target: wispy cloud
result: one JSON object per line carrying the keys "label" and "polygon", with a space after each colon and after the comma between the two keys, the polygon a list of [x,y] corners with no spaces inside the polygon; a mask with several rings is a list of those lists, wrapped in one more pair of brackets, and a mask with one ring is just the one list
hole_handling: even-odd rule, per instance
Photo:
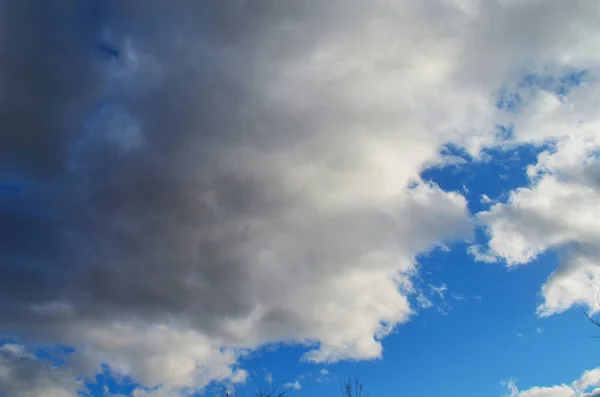
{"label": "wispy cloud", "polygon": [[420,293],[419,293],[417,297],[417,301],[420,307],[424,309],[427,309],[433,306],[433,304],[422,292]]}

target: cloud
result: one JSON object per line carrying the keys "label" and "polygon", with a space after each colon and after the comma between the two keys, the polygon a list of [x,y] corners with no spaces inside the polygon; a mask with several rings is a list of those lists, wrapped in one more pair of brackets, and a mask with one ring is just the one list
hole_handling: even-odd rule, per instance
{"label": "cloud", "polygon": [[71,371],[66,368],[58,368],[47,362],[39,360],[35,355],[27,351],[24,346],[15,344],[6,344],[0,347],[0,395],[27,397],[37,397],[42,395],[50,397],[77,397],[77,391],[81,389],[82,385]]}
{"label": "cloud", "polygon": [[472,245],[467,248],[467,252],[476,262],[493,263],[497,263],[499,260],[498,256],[486,249],[486,248],[479,245]]}
{"label": "cloud", "polygon": [[[489,252],[475,247],[469,251],[479,261],[494,261],[495,257],[504,259],[510,268],[529,263],[545,252],[558,252],[560,267],[550,276],[542,288],[543,303],[537,308],[538,315],[547,316],[562,312],[575,305],[584,304],[596,312],[595,297],[600,285],[597,268],[600,261],[598,241],[599,229],[596,223],[598,194],[598,151],[600,147],[599,120],[597,113],[599,86],[597,57],[587,57],[573,53],[566,64],[551,65],[526,75],[514,89],[514,95],[524,98],[517,111],[507,117],[508,124],[512,125],[512,136],[508,141],[511,145],[532,144],[540,150],[535,163],[526,168],[530,185],[513,190],[505,203],[496,203],[487,211],[478,214],[478,218],[486,225],[489,236]],[[576,47],[590,45],[589,40],[576,40]],[[582,2],[577,5],[584,7],[589,3]]]}
{"label": "cloud", "polygon": [[[484,147],[498,145],[493,126],[513,116],[498,109],[489,96],[532,63],[592,66],[599,41],[594,1],[525,1],[497,2],[346,1],[264,2],[181,1],[176,8],[164,1],[100,2],[94,10],[70,0],[62,6],[44,5],[35,12],[21,2],[0,0],[0,49],[4,59],[0,72],[0,178],[17,182],[17,189],[0,193],[0,332],[18,336],[25,342],[34,339],[76,347],[67,365],[80,375],[92,376],[102,362],[156,390],[137,389],[137,395],[174,395],[180,390],[199,389],[212,380],[242,381],[247,377],[238,360],[244,352],[275,342],[307,345],[306,360],[318,362],[382,357],[381,339],[414,313],[408,302],[417,255],[438,245],[471,237],[472,225],[464,196],[421,181],[420,171],[444,162],[440,149],[448,142],[463,148],[476,160]],[[512,249],[492,237],[490,248],[513,264],[573,234],[543,231],[546,237],[529,242],[527,232],[516,233]],[[526,132],[518,142],[544,140],[554,132],[543,124],[563,105],[552,93],[532,99]],[[518,229],[510,211],[496,205],[482,218],[498,231]],[[574,193],[588,204],[594,196],[586,189]],[[593,225],[574,221],[573,230],[593,229]],[[581,112],[595,108],[593,94]],[[583,215],[573,206],[570,215]]]}
{"label": "cloud", "polygon": [[285,389],[301,390],[302,388],[302,387],[298,380],[295,381],[290,383],[286,383],[284,386],[284,390]]}
{"label": "cloud", "polygon": [[447,291],[447,287],[445,284],[441,284],[440,286],[431,285],[430,283],[429,287],[433,292],[434,293],[438,296],[440,300],[444,300],[446,291]]}
{"label": "cloud", "polygon": [[594,397],[600,395],[600,388],[598,388],[598,380],[600,376],[600,369],[596,369],[585,371],[578,380],[573,381],[570,385],[564,384],[547,387],[536,386],[525,390],[519,390],[515,382],[511,381],[505,383],[510,393],[505,396],[516,397]]}
{"label": "cloud", "polygon": [[421,308],[425,309],[429,308],[433,306],[433,303],[421,292],[420,292],[417,297],[417,302]]}
{"label": "cloud", "polygon": [[566,100],[560,101],[554,96],[542,95],[535,105],[535,113],[524,113],[514,131],[523,138],[541,144],[548,144],[549,148],[541,151],[537,158],[537,162],[529,167],[527,171],[532,186],[517,189],[511,192],[506,203],[498,203],[492,206],[489,211],[480,213],[479,217],[487,226],[490,237],[491,259],[495,256],[505,259],[508,266],[513,267],[531,262],[541,254],[550,250],[558,252],[561,265],[548,279],[542,289],[543,302],[538,308],[538,315],[547,316],[564,311],[577,304],[585,304],[596,312],[595,297],[600,285],[598,266],[600,262],[598,239],[600,231],[595,220],[599,216],[596,202],[600,199],[595,171],[597,167],[597,153],[600,148],[600,138],[597,127],[599,120],[595,112],[589,107],[600,88],[596,81],[591,81],[571,93]]}
{"label": "cloud", "polygon": [[[439,286],[436,286],[430,283],[428,286],[429,293],[427,294],[423,291],[419,292],[416,298],[416,302],[421,309],[435,308],[438,313],[445,315],[453,308],[448,303],[446,296],[448,289],[444,283]],[[450,294],[453,299],[459,302],[463,302],[467,299],[459,294],[453,292]]]}
{"label": "cloud", "polygon": [[316,377],[316,382],[320,383],[325,382],[331,382],[334,380],[333,379],[328,370],[324,368],[323,368],[319,370],[319,372]]}
{"label": "cloud", "polygon": [[493,201],[488,195],[484,194],[483,193],[480,197],[480,202],[484,204],[489,204],[493,202]]}
{"label": "cloud", "polygon": [[451,293],[452,298],[459,302],[460,302],[464,303],[467,299],[467,298],[460,294],[456,293]]}

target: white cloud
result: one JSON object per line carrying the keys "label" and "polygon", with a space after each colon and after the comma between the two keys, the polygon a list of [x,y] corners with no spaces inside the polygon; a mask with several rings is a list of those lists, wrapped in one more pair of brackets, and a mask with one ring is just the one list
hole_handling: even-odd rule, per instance
{"label": "white cloud", "polygon": [[[582,134],[566,137],[556,146],[554,153],[544,152],[539,156],[537,164],[530,169],[534,183],[532,187],[518,189],[511,194],[507,203],[494,205],[489,211],[478,215],[488,224],[492,254],[504,258],[510,267],[528,263],[546,250],[559,250],[561,265],[548,279],[542,289],[543,302],[538,308],[538,315],[547,316],[564,311],[577,304],[586,304],[593,312],[598,310],[595,300],[597,292],[600,288],[600,244],[600,228],[595,220],[600,216],[597,204],[600,194],[595,183],[585,172],[596,161],[589,156],[578,156],[573,153],[571,141],[582,139]],[[574,163],[579,162],[579,171],[574,170],[577,166],[566,162]]]}
{"label": "white cloud", "polygon": [[445,284],[441,284],[440,286],[431,285],[430,283],[429,287],[433,292],[439,296],[439,299],[443,300],[445,296],[445,294],[447,290],[447,286]]}
{"label": "white cloud", "polygon": [[273,377],[271,373],[267,373],[265,377],[265,380],[268,384],[272,384],[273,382]]}
{"label": "white cloud", "polygon": [[421,308],[426,309],[427,309],[433,306],[433,303],[421,292],[420,292],[417,297],[417,302]]}
{"label": "white cloud", "polygon": [[[245,370],[234,368],[240,354],[232,349],[224,349],[213,341],[200,333],[189,330],[177,330],[168,325],[140,327],[117,323],[110,325],[82,326],[82,330],[74,330],[74,336],[80,335],[86,343],[74,355],[74,362],[87,369],[87,375],[91,375],[101,368],[93,367],[93,363],[107,363],[116,374],[121,375],[136,374],[136,380],[145,386],[158,389],[152,391],[153,395],[183,388],[201,389],[213,380],[244,383],[248,375]],[[169,341],[168,345],[162,342]]]}
{"label": "white cloud", "polygon": [[498,256],[491,252],[485,248],[479,245],[472,245],[467,248],[467,253],[472,256],[474,260],[478,262],[493,263],[497,263],[499,260]]}
{"label": "white cloud", "polygon": [[446,253],[451,251],[451,249],[448,245],[444,244],[439,244],[438,247],[442,252],[446,252]]}
{"label": "white cloud", "polygon": [[489,244],[493,252],[506,259],[509,267],[529,262],[549,248],[557,248],[572,242],[584,245],[594,245],[600,235],[600,228],[594,220],[596,216],[600,215],[600,211],[595,204],[600,196],[592,187],[563,181],[554,175],[543,176],[532,188],[521,188],[511,193],[508,203],[494,205],[489,212],[481,213],[479,217],[488,224],[491,237]]}
{"label": "white cloud", "polygon": [[488,204],[493,202],[493,201],[488,195],[484,194],[483,193],[480,197],[480,202],[484,204]]}
{"label": "white cloud", "polygon": [[465,302],[467,299],[463,295],[456,293],[451,293],[452,298],[456,300],[457,301],[461,302]]}
{"label": "white cloud", "polygon": [[332,381],[332,377],[330,377],[330,373],[327,369],[323,368],[321,368],[316,378],[316,382],[320,383],[323,382],[330,382]]}
{"label": "white cloud", "polygon": [[[437,286],[430,284],[428,286],[429,293],[427,294],[423,291],[419,292],[416,298],[417,303],[420,308],[425,309],[434,308],[439,314],[447,315],[452,308],[448,303],[446,298],[446,294],[448,290],[447,286],[444,284]],[[459,294],[454,292],[450,294],[453,299],[460,302],[466,301],[466,298]]]}
{"label": "white cloud", "polygon": [[[548,279],[542,288],[543,303],[538,307],[537,313],[543,317],[562,312],[576,305],[586,305],[593,311],[599,310],[594,300],[600,287],[600,244],[600,224],[596,221],[600,215],[597,203],[600,198],[600,181],[598,177],[598,155],[600,148],[600,118],[597,112],[599,104],[600,82],[598,78],[598,59],[591,57],[578,65],[587,70],[585,81],[563,98],[550,92],[537,90],[526,107],[513,117],[515,137],[513,143],[529,142],[539,146],[545,145],[549,147],[538,155],[536,162],[526,170],[532,186],[520,188],[511,192],[506,203],[498,203],[477,216],[487,225],[490,238],[489,245],[490,251],[483,256],[474,248],[470,253],[480,261],[493,261],[494,257],[501,257],[512,267],[528,263],[547,251],[559,252],[560,266]],[[557,76],[570,70],[561,67],[542,71]],[[583,40],[577,43],[582,46],[589,45],[589,41]]]}
{"label": "white cloud", "polygon": [[537,309],[538,314],[545,317],[553,314],[562,312],[576,305],[585,305],[589,307],[591,313],[595,313],[600,310],[596,298],[597,294],[600,289],[600,271],[598,257],[596,256],[589,258],[584,255],[573,254],[562,263],[561,267],[551,274],[547,281],[542,287],[542,296],[545,300]]}
{"label": "white cloud", "polygon": [[600,387],[600,368],[595,368],[597,369],[589,370],[585,371],[578,380],[574,381],[572,385],[576,390],[581,391],[585,391],[589,389],[589,388],[593,388]]}
{"label": "white cloud", "polygon": [[302,387],[298,380],[296,380],[296,381],[288,383],[287,382],[284,386],[284,390],[285,389],[301,390],[302,388]]}
{"label": "white cloud", "polygon": [[600,389],[598,386],[598,380],[600,377],[600,368],[586,371],[577,380],[573,381],[570,385],[564,384],[546,387],[535,386],[526,390],[519,390],[515,382],[511,381],[506,383],[509,393],[505,395],[508,397],[589,397],[596,396]]}

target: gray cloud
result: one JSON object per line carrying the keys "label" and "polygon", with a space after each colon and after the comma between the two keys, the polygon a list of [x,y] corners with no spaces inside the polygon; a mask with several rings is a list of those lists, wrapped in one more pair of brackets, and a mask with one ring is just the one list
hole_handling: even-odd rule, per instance
{"label": "gray cloud", "polygon": [[9,396],[36,397],[42,395],[52,397],[76,397],[76,392],[82,386],[71,371],[64,368],[57,368],[46,362],[41,362],[33,355],[25,350],[22,345],[9,344],[0,347],[0,394]]}

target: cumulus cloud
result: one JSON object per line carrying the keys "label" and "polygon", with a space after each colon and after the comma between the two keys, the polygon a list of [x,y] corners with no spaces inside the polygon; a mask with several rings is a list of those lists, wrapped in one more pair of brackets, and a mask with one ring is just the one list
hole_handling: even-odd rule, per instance
{"label": "cumulus cloud", "polygon": [[576,380],[569,384],[564,384],[544,387],[538,386],[533,387],[526,390],[519,390],[515,382],[511,381],[506,383],[509,393],[505,395],[508,397],[595,397],[600,395],[600,387],[598,387],[598,380],[600,376],[600,368],[586,371]]}
{"label": "cumulus cloud", "polygon": [[[180,390],[199,389],[212,380],[244,381],[247,375],[237,362],[243,352],[275,341],[307,345],[306,360],[318,362],[381,357],[381,340],[414,312],[408,302],[418,254],[442,243],[471,237],[471,223],[464,196],[420,181],[421,170],[443,162],[442,145],[453,142],[478,159],[484,147],[498,144],[494,126],[507,118],[489,97],[503,84],[533,64],[593,66],[599,43],[595,1],[396,2],[380,1],[226,2],[181,0],[176,7],[162,0],[83,3],[70,0],[60,5],[0,0],[0,49],[4,57],[0,72],[0,178],[15,182],[16,189],[0,194],[0,333],[75,346],[69,365],[90,376],[102,362],[156,390],[137,389],[137,395],[172,395]],[[594,224],[572,219],[568,231],[545,231],[530,242],[528,230],[519,230],[508,203],[481,217],[491,225],[493,251],[516,264],[569,237],[593,238]],[[514,139],[537,142],[557,133],[548,123],[565,123],[569,115],[552,113],[566,105],[551,96],[533,98],[527,131]],[[511,248],[493,238],[494,232],[516,231]],[[594,181],[591,167],[587,178],[555,181],[570,187]],[[588,188],[573,192],[582,206],[594,197]],[[574,205],[568,214],[583,216]]]}

